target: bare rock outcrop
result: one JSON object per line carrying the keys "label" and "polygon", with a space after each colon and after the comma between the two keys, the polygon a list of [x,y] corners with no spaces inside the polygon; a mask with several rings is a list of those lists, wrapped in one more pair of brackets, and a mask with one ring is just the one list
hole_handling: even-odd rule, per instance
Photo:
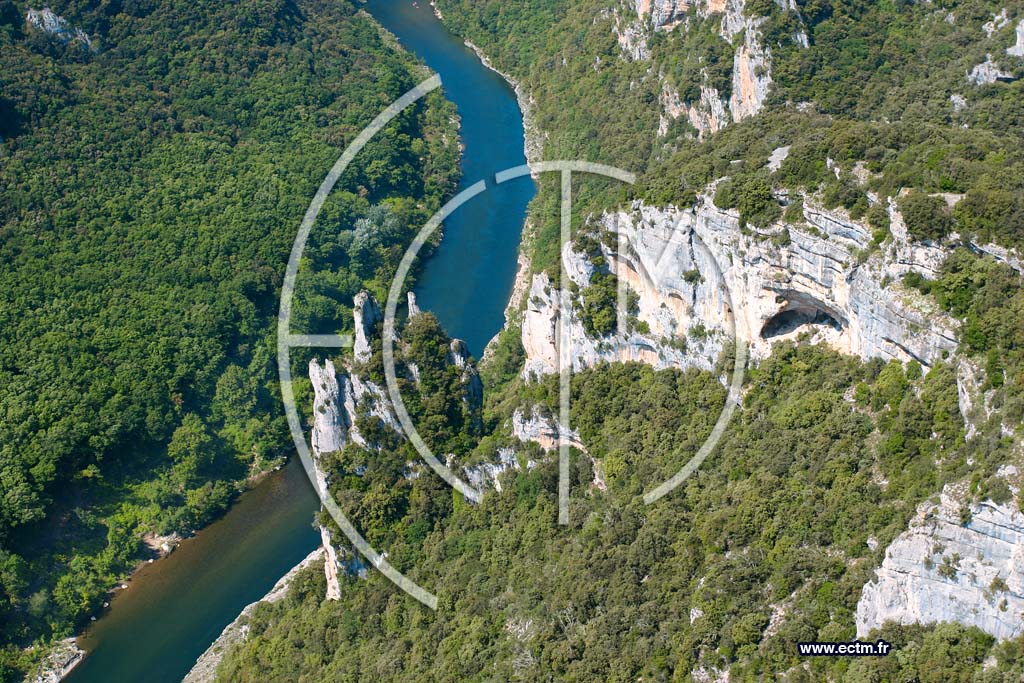
{"label": "bare rock outcrop", "polygon": [[554,419],[543,415],[535,405],[527,418],[525,411],[517,409],[513,414],[512,423],[512,432],[514,437],[523,443],[532,442],[537,444],[546,451],[556,450],[563,439],[571,446],[585,453],[586,449],[575,430],[567,430],[563,431]]}
{"label": "bare rock outcrop", "polygon": [[[602,360],[637,360],[657,367],[711,367],[733,333],[749,345],[754,358],[767,356],[774,342],[810,332],[812,341],[824,342],[848,354],[905,361],[916,360],[927,366],[956,350],[956,324],[926,298],[898,283],[903,274],[913,271],[932,276],[941,261],[942,249],[896,242],[888,251],[863,259],[870,242],[870,229],[839,214],[807,204],[802,225],[776,224],[764,230],[741,229],[737,213],[719,209],[707,197],[694,209],[658,208],[636,203],[630,210],[604,216],[605,227],[625,238],[625,249],[604,249],[610,270],[638,295],[637,319],[644,324],[600,339],[589,338],[575,311],[570,312],[569,341],[574,371]],[[544,273],[534,277],[523,321],[523,345],[527,355],[524,377],[558,371],[558,295]]]}
{"label": "bare rock outcrop", "polygon": [[685,19],[687,13],[692,5],[697,4],[692,0],[636,0],[637,13],[641,18],[649,17],[653,27],[657,29],[670,29]]}
{"label": "bare rock outcrop", "polygon": [[992,84],[1001,81],[1013,80],[1013,75],[1001,69],[999,65],[994,61],[990,53],[984,62],[973,67],[967,74],[967,78],[969,82],[975,85],[979,85]]}
{"label": "bare rock outcrop", "polygon": [[383,321],[383,315],[375,299],[368,292],[360,292],[354,299],[353,315],[355,323],[354,354],[356,362],[364,362],[370,359],[372,352],[370,340],[374,336],[376,325]]}
{"label": "bare rock outcrop", "polygon": [[40,10],[28,9],[25,18],[27,26],[40,31],[65,44],[77,43],[88,50],[95,51],[92,39],[87,33],[80,28],[71,26],[67,20],[56,14],[48,6]]}
{"label": "bare rock outcrop", "polygon": [[1017,57],[1024,57],[1024,20],[1022,20],[1016,25],[1015,38],[1015,44],[1007,48],[1007,54]]}
{"label": "bare rock outcrop", "polygon": [[770,63],[771,57],[770,51],[761,44],[759,27],[762,19],[746,21],[743,41],[735,51],[734,57],[732,96],[730,102],[730,110],[733,121],[738,121],[756,114],[760,111],[767,96],[772,82]]}
{"label": "bare rock outcrop", "polygon": [[[1018,510],[1015,500],[1001,505],[990,501],[973,504],[964,503],[964,485],[946,485],[938,502],[926,502],[920,506],[907,531],[897,537],[887,549],[882,564],[876,571],[876,579],[865,586],[857,606],[856,619],[858,638],[889,620],[903,624],[953,622],[976,627],[999,639],[1015,638],[1024,633],[1024,515]],[[1015,468],[1007,467],[1003,471],[1012,476],[1016,474]]]}
{"label": "bare rock outcrop", "polygon": [[469,484],[479,490],[494,488],[498,493],[502,491],[500,476],[509,471],[517,471],[521,470],[515,451],[511,448],[506,447],[497,449],[495,461],[472,466],[463,467],[463,472]]}
{"label": "bare rock outcrop", "polygon": [[702,84],[700,99],[694,102],[683,102],[677,92],[666,82],[663,86],[660,102],[662,107],[659,123],[658,135],[663,136],[667,134],[670,122],[684,116],[693,127],[701,134],[714,133],[723,128],[731,122],[730,114],[722,97],[716,88]]}
{"label": "bare rock outcrop", "polygon": [[977,364],[969,359],[961,358],[957,367],[957,379],[958,405],[959,411],[965,422],[965,440],[972,440],[978,433],[978,415],[981,381],[981,371]]}
{"label": "bare rock outcrop", "polygon": [[351,423],[343,402],[338,399],[351,392],[346,378],[342,376],[342,383],[347,391],[341,391],[335,367],[332,361],[328,358],[321,367],[317,360],[312,360],[308,366],[309,377],[314,389],[313,426],[311,433],[312,449],[317,455],[341,450],[344,446]]}
{"label": "bare rock outcrop", "polygon": [[986,36],[991,38],[993,34],[1005,27],[1009,22],[1009,16],[1006,8],[1005,7],[1001,9],[1000,14],[992,14],[992,19],[982,25],[982,29],[986,34]]}
{"label": "bare rock outcrop", "polygon": [[415,293],[411,291],[407,293],[407,317],[411,319],[422,312],[418,305],[415,294]]}

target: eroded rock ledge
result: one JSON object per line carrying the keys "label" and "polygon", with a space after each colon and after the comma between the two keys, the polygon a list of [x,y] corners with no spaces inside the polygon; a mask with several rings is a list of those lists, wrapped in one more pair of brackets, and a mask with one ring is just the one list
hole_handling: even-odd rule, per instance
{"label": "eroded rock ledge", "polygon": [[[858,637],[865,637],[870,630],[890,620],[899,624],[953,622],[976,627],[999,639],[1015,638],[1024,633],[1024,516],[1018,509],[1016,499],[1003,504],[987,501],[969,505],[964,502],[966,485],[946,485],[937,503],[930,501],[920,505],[907,531],[897,537],[887,549],[882,564],[876,571],[876,579],[865,586],[857,606],[856,619]],[[1011,477],[1016,475],[1016,468],[1006,467],[1003,471]]]}
{"label": "eroded rock ledge", "polygon": [[[917,361],[926,367],[956,351],[956,324],[930,300],[901,285],[900,278],[910,271],[934,277],[945,255],[941,248],[907,241],[898,212],[892,207],[894,241],[868,258],[871,229],[841,214],[807,204],[801,225],[777,223],[763,230],[741,227],[737,212],[716,208],[707,196],[694,209],[658,208],[635,202],[629,210],[603,216],[603,228],[625,238],[624,246],[601,244],[609,269],[638,295],[640,330],[621,330],[600,340],[588,337],[576,311],[571,312],[570,354],[574,371],[601,361],[636,360],[657,367],[711,367],[734,332],[748,346],[755,359],[769,355],[773,342],[810,333],[812,341],[826,343],[845,353],[862,357]],[[525,377],[557,371],[558,294],[546,274],[535,274],[523,319],[522,340],[527,356]],[[581,288],[587,287],[593,267],[569,248],[562,255],[570,280]]]}

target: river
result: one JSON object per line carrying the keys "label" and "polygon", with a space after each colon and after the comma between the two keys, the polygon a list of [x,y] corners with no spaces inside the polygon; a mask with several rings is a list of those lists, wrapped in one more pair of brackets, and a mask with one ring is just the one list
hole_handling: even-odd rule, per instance
{"label": "river", "polygon": [[405,46],[441,76],[444,96],[456,105],[460,118],[460,134],[464,147],[461,189],[486,178],[489,189],[461,207],[443,223],[444,238],[419,275],[415,289],[419,306],[434,313],[449,335],[464,340],[473,354],[479,357],[488,341],[501,329],[517,266],[516,256],[528,204],[536,192],[532,179],[525,177],[495,186],[493,180],[495,172],[525,164],[523,119],[513,90],[500,75],[482,65],[478,57],[436,19],[427,1],[368,0],[365,8]]}
{"label": "river", "polygon": [[[169,557],[146,566],[133,576],[129,588],[116,594],[109,609],[78,641],[90,654],[66,680],[70,683],[179,683],[198,657],[247,604],[261,598],[278,579],[316,547],[319,540],[311,525],[318,501],[297,459],[244,494],[224,517],[181,544]],[[516,255],[528,204],[536,189],[528,177],[493,187],[493,173],[525,163],[523,123],[513,90],[499,75],[486,68],[460,39],[447,31],[424,0],[417,7],[408,1],[373,0],[365,8],[383,25],[442,78],[444,95],[456,104],[461,120],[461,136],[465,149],[462,160],[462,188],[486,177],[491,188],[460,209],[444,223],[444,239],[422,270],[416,289],[420,308],[434,312],[450,335],[463,339],[477,357],[503,323],[503,311],[512,287],[516,266]]]}

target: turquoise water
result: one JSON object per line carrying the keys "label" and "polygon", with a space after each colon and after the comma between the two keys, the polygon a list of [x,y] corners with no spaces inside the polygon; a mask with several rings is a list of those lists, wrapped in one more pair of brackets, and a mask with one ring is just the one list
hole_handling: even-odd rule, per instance
{"label": "turquoise water", "polygon": [[[110,610],[79,641],[90,654],[68,679],[69,683],[178,683],[200,655],[247,604],[262,597],[280,577],[315,548],[320,539],[310,524],[318,501],[296,458],[292,463],[242,496],[223,518],[185,542],[170,557],[144,567],[114,599]],[[457,105],[461,119],[463,187],[485,178],[492,187],[456,212],[445,224],[443,242],[424,267],[416,290],[420,307],[434,312],[451,335],[465,340],[476,356],[503,324],[503,309],[511,290],[516,266],[516,254],[528,204],[536,189],[528,177],[493,187],[493,173],[524,163],[522,121],[512,89],[498,75],[484,67],[462,41],[446,31],[423,0],[422,6],[381,0],[367,3],[367,9],[409,49],[442,77],[444,94]]]}
{"label": "turquoise water", "polygon": [[460,133],[464,148],[461,189],[486,178],[489,189],[464,205],[444,222],[444,237],[439,248],[426,263],[415,289],[420,308],[434,312],[449,335],[464,340],[478,358],[489,339],[502,328],[504,307],[510,295],[516,268],[516,256],[528,204],[537,189],[528,177],[494,186],[493,179],[495,172],[527,163],[524,154],[524,126],[513,90],[499,75],[482,65],[476,55],[438,21],[426,1],[369,0],[366,9],[405,46],[441,76],[444,95],[456,105],[461,120]]}

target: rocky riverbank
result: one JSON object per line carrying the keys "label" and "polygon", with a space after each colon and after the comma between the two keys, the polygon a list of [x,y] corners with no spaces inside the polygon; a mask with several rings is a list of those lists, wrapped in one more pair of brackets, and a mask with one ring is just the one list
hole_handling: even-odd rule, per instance
{"label": "rocky riverbank", "polygon": [[58,642],[43,660],[38,671],[31,679],[31,683],[58,683],[71,673],[86,657],[86,652],[78,647],[75,637],[69,637]]}
{"label": "rocky riverbank", "polygon": [[246,606],[235,620],[226,627],[219,636],[199,658],[181,683],[211,683],[215,680],[217,668],[228,649],[237,644],[245,641],[248,634],[248,618],[258,605],[265,603],[271,604],[281,599],[286,595],[291,583],[299,572],[323,558],[324,548],[317,548],[301,562],[283,576],[263,598]]}
{"label": "rocky riverbank", "polygon": [[524,130],[524,153],[528,164],[534,172],[536,178],[536,164],[542,159],[544,135],[534,121],[532,112],[534,104],[532,98],[520,81],[494,66],[489,57],[477,46],[469,40],[465,40],[465,45],[475,53],[483,65],[496,73],[509,83],[516,95],[518,106],[522,115]]}

